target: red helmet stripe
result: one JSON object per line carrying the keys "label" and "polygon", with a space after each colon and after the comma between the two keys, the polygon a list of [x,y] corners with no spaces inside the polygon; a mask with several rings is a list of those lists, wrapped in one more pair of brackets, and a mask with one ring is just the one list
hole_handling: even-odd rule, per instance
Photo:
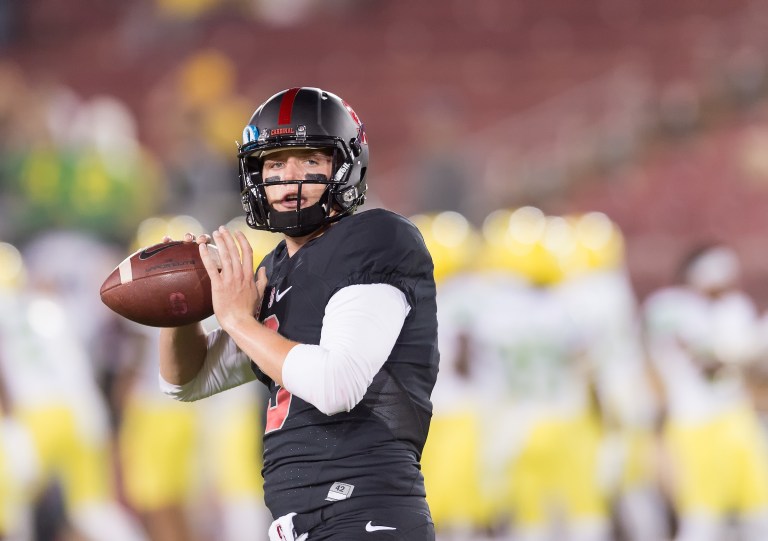
{"label": "red helmet stripe", "polygon": [[297,95],[301,88],[297,87],[296,88],[292,88],[285,92],[282,98],[279,111],[278,125],[290,124],[292,115],[292,111],[296,95]]}

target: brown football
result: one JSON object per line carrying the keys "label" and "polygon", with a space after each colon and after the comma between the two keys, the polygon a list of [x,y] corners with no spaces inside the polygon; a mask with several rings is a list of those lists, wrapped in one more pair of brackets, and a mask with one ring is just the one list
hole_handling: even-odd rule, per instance
{"label": "brown football", "polygon": [[[195,242],[174,241],[149,246],[134,253],[122,261],[105,280],[100,289],[100,295],[104,304],[121,316],[144,325],[156,327],[176,327],[203,320],[213,314],[210,279],[201,259],[198,246]],[[209,245],[209,249],[216,250],[214,246]]]}

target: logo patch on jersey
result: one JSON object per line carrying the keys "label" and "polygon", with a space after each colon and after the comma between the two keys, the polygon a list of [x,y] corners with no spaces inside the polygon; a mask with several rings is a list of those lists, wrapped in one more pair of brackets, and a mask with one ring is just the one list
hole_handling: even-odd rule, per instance
{"label": "logo patch on jersey", "polygon": [[293,286],[289,286],[289,287],[281,292],[276,288],[275,291],[276,291],[275,296],[275,302],[280,302],[281,299],[289,292],[292,287]]}
{"label": "logo patch on jersey", "polygon": [[331,487],[325,500],[328,501],[338,501],[350,498],[354,488],[354,485],[348,484],[347,483],[335,482]]}

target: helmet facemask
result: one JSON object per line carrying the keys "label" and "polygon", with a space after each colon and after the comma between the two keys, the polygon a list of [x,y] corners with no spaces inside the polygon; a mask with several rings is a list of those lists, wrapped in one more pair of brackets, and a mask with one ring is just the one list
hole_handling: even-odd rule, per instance
{"label": "helmet facemask", "polygon": [[[245,148],[241,148],[240,156],[240,176],[241,198],[248,225],[256,229],[265,229],[271,231],[282,232],[289,236],[298,237],[308,235],[324,225],[335,221],[353,212],[364,198],[355,185],[346,187],[352,168],[352,156],[340,145],[332,146],[331,164],[331,178],[321,174],[307,174],[304,179],[282,179],[278,177],[263,177],[264,156],[268,150],[303,149],[330,149],[327,143],[322,146],[314,144],[303,146],[297,144],[271,145],[249,153]],[[296,185],[298,204],[295,210],[277,211],[269,203],[267,195],[267,187],[276,185]],[[313,184],[325,185],[325,189],[318,200],[312,204],[301,206],[302,192],[306,186]]]}

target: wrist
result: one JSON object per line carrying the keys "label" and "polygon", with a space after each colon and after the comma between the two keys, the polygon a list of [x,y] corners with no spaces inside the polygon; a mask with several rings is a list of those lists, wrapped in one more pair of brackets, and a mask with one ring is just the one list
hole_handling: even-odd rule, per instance
{"label": "wrist", "polygon": [[238,331],[254,324],[255,323],[261,325],[252,314],[241,313],[232,313],[220,319],[219,318],[219,323],[223,330],[231,336],[238,334]]}

